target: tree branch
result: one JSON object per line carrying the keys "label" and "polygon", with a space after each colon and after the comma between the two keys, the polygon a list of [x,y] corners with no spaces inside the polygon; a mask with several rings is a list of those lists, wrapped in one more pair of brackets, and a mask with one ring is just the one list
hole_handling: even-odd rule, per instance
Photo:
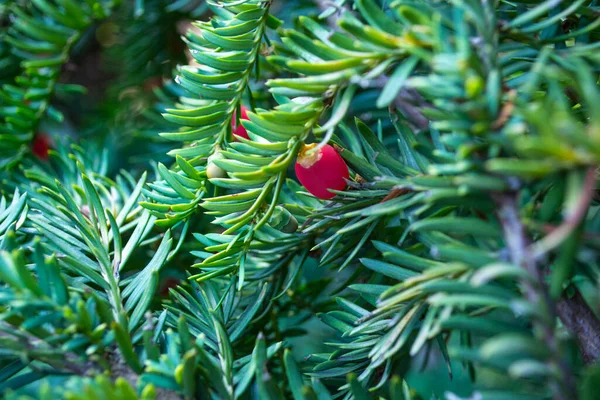
{"label": "tree branch", "polygon": [[531,254],[535,259],[539,259],[553,249],[559,246],[566,238],[570,236],[580,223],[585,217],[587,213],[595,192],[596,180],[596,167],[590,167],[586,174],[584,184],[578,202],[571,213],[567,215],[563,222],[540,240],[532,244]]}
{"label": "tree branch", "polygon": [[[21,349],[29,358],[31,353],[40,353],[33,358],[47,364],[59,371],[73,374],[81,376],[89,376],[92,374],[97,373],[102,370],[97,364],[89,360],[84,360],[82,363],[82,358],[73,352],[63,351],[53,347],[45,341],[4,321],[0,321],[0,337],[7,338],[13,341],[21,347],[17,352]],[[60,359],[42,355],[48,352],[54,352],[61,355]]]}
{"label": "tree branch", "polygon": [[[594,363],[600,359],[600,320],[587,303],[576,287],[575,294],[570,297],[564,292],[556,305],[556,312],[563,323],[577,339],[578,346],[583,359],[586,364]],[[540,240],[530,245],[530,252],[532,257],[539,260],[551,250],[557,247],[570,236],[585,217],[595,192],[596,182],[596,167],[590,167],[586,174],[581,195],[576,205],[571,212],[558,227],[554,227],[547,235]],[[546,270],[546,275],[551,271]]]}
{"label": "tree branch", "polygon": [[337,23],[337,18],[345,12],[352,12],[349,8],[344,5],[338,5],[330,0],[314,0],[314,2],[322,13],[332,7],[336,8],[336,11],[327,17],[327,22],[330,27],[338,32],[340,29]]}
{"label": "tree branch", "polygon": [[523,268],[533,277],[533,282],[526,279],[521,281],[526,298],[544,314],[548,316],[548,318],[534,320],[534,326],[537,334],[543,341],[545,345],[549,349],[560,375],[560,381],[554,382],[552,389],[554,399],[561,400],[571,400],[577,398],[572,374],[566,362],[560,355],[560,344],[555,332],[556,309],[547,289],[543,274],[530,251],[530,241],[520,217],[516,192],[499,194],[494,198],[498,206],[498,214],[504,233],[505,240],[510,253],[511,260],[514,264]]}
{"label": "tree branch", "polygon": [[[45,341],[4,321],[0,321],[0,337],[12,340],[21,347],[19,350],[24,351],[28,358],[32,354],[36,354],[32,359],[42,362],[63,373],[92,377],[102,373],[104,369],[97,363],[91,360],[86,360],[77,354],[69,351],[62,351],[52,346]],[[111,376],[124,378],[134,388],[138,386],[139,375],[132,370],[124,361],[116,349],[112,352],[108,352],[107,359]],[[180,400],[182,397],[174,391],[168,389],[156,388],[157,398],[164,400]],[[42,355],[47,352],[54,352],[62,358],[54,358]]]}
{"label": "tree branch", "polygon": [[575,294],[569,298],[565,293],[556,305],[558,315],[563,323],[578,339],[578,345],[583,359],[586,364],[592,364],[600,359],[600,322],[592,310],[579,291],[575,288]]}

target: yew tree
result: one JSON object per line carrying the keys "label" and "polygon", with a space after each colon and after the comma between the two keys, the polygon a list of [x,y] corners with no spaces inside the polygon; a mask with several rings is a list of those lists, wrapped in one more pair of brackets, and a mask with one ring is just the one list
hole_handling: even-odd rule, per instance
{"label": "yew tree", "polygon": [[0,4],[0,395],[9,400],[50,399],[191,399],[591,400],[600,398],[600,202],[598,167],[600,163],[600,3],[594,0],[2,0]]}

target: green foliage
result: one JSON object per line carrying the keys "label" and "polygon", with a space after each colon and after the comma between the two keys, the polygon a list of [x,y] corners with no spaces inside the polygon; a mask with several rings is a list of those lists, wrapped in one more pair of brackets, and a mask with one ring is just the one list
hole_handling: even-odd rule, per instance
{"label": "green foliage", "polygon": [[[0,139],[0,391],[7,399],[86,398],[161,399],[487,399],[593,399],[600,352],[598,305],[600,225],[597,171],[600,162],[599,20],[596,0],[333,1],[199,0],[162,1],[38,0],[6,2],[0,6],[1,126]],[[316,199],[295,180],[293,164],[312,143],[331,144],[350,168],[349,184],[330,201]],[[66,72],[90,67],[85,58],[96,51],[109,74],[97,96],[72,97],[87,84]],[[28,149],[40,126],[52,126],[53,147],[47,160],[35,158]],[[242,124],[250,139],[234,136],[232,127]],[[68,111],[79,101],[85,103],[76,119]]]}
{"label": "green foliage", "polygon": [[80,4],[67,0],[54,3],[44,0],[40,0],[21,7],[16,1],[9,9],[11,24],[3,38],[3,45],[10,45],[12,55],[18,59],[21,71],[12,83],[5,84],[0,91],[3,123],[0,138],[2,145],[0,156],[0,167],[7,168],[19,161],[34,135],[40,119],[46,115],[60,122],[63,118],[63,114],[50,105],[50,99],[53,93],[58,92],[67,94],[81,91],[81,86],[57,83],[61,67],[68,59],[70,52],[85,30],[90,27],[94,19],[105,17],[115,1],[92,1]]}

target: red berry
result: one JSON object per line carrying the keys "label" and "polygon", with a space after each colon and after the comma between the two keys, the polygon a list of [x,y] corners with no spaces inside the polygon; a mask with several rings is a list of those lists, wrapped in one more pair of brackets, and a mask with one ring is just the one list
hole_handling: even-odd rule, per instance
{"label": "red berry", "polygon": [[[234,111],[234,112],[231,124],[232,124],[232,131],[235,136],[233,137],[237,136],[250,140],[246,129],[240,122],[240,124],[236,126],[236,111]],[[247,115],[247,109],[245,106],[241,106],[241,116],[240,120],[249,120],[248,116]]]}
{"label": "red berry", "polygon": [[162,85],[163,80],[162,76],[155,76],[147,79],[143,84],[143,89],[148,92],[150,92],[154,90],[154,88],[160,88]]}
{"label": "red berry", "polygon": [[343,159],[332,146],[327,145],[316,151],[310,151],[318,145],[317,144],[305,145],[298,157],[295,168],[296,174],[302,185],[312,194],[318,198],[323,199],[331,199],[336,195],[328,190],[343,190],[346,186],[346,181],[349,177],[349,171],[347,166]]}
{"label": "red berry", "polygon": [[175,288],[180,282],[180,280],[174,277],[170,276],[168,277],[167,277],[160,283],[158,292],[161,297],[167,297],[169,294],[169,289]]}
{"label": "red berry", "polygon": [[49,136],[43,132],[35,135],[31,146],[31,150],[33,154],[43,161],[47,161],[49,156],[48,153],[51,146],[52,142]]}

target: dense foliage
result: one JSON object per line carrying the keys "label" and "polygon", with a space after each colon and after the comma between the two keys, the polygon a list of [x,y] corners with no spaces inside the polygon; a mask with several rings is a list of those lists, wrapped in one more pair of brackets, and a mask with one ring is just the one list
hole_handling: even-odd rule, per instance
{"label": "dense foliage", "polygon": [[472,400],[597,399],[600,376],[600,200],[597,169],[600,162],[600,56],[600,6],[596,0],[134,0],[3,0],[0,5],[0,393],[8,399],[423,399]]}

